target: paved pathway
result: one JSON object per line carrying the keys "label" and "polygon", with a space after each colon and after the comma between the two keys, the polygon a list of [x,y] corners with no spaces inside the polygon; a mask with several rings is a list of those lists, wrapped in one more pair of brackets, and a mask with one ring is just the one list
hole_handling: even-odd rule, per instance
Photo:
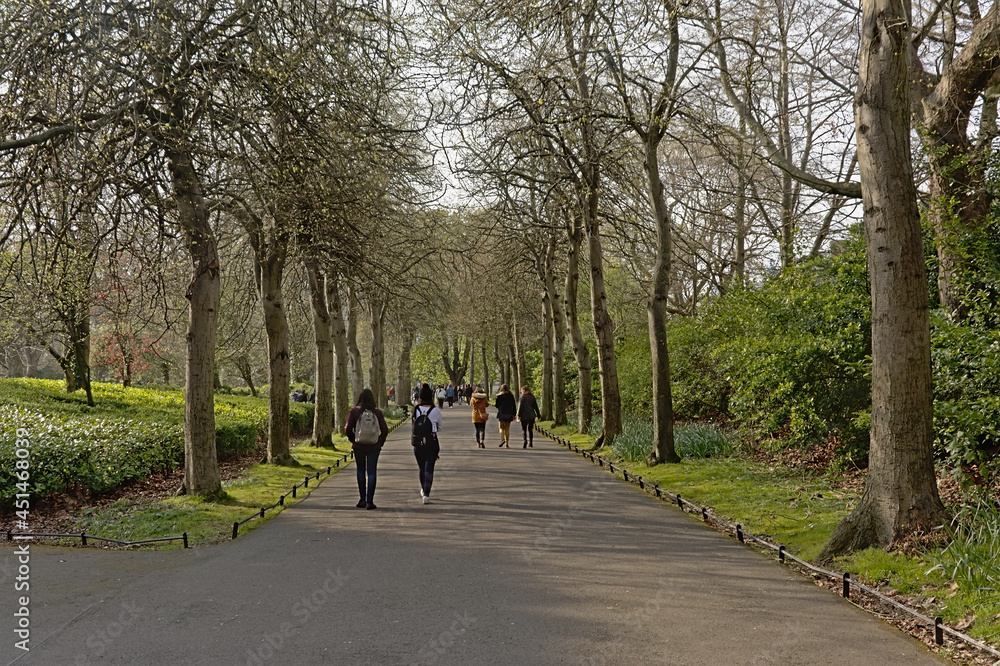
{"label": "paved pathway", "polygon": [[[445,409],[442,448],[431,505],[421,505],[416,471],[405,426],[391,437],[381,458],[376,512],[355,509],[357,491],[353,467],[328,479],[305,500],[235,542],[185,551],[124,553],[32,547],[31,651],[25,655],[14,648],[13,594],[5,592],[0,662],[24,664],[833,664],[942,664],[918,643],[789,571],[633,488],[539,437],[533,449],[498,449],[495,421],[490,420],[488,449],[476,449],[468,406]],[[13,552],[0,549],[0,576],[7,591],[12,589]]]}

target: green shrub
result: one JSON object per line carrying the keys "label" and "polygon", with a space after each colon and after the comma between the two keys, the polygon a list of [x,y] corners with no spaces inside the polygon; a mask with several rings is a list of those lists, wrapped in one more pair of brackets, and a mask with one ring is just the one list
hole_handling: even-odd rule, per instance
{"label": "green shrub", "polygon": [[1000,450],[1000,331],[983,328],[975,325],[958,325],[942,314],[936,313],[932,318],[932,357],[935,393],[934,419],[937,442],[947,456],[949,464],[959,469],[968,464],[989,465]]}
{"label": "green shrub", "polygon": [[[95,493],[106,492],[127,482],[144,477],[154,471],[172,469],[182,464],[184,452],[183,415],[183,393],[176,389],[124,388],[116,384],[93,383],[96,407],[87,406],[82,391],[67,395],[61,382],[29,379],[0,380],[0,505],[9,505],[16,491],[14,473],[17,428],[27,429],[31,443],[30,494],[37,498],[76,487]],[[258,441],[266,437],[268,410],[266,400],[234,395],[217,395],[215,401],[217,454],[221,460],[243,454],[254,449]],[[308,403],[292,403],[290,419],[293,431],[308,432],[311,426],[314,406]]]}
{"label": "green shrub", "polygon": [[867,290],[863,244],[859,236],[843,246],[843,252],[835,257],[798,264],[761,284],[735,288],[705,308],[700,316],[671,323],[671,354],[676,416],[681,419],[723,416],[780,438],[794,446],[808,446],[834,436],[853,449],[867,450],[867,432],[860,429],[858,417],[870,404],[870,301]]}

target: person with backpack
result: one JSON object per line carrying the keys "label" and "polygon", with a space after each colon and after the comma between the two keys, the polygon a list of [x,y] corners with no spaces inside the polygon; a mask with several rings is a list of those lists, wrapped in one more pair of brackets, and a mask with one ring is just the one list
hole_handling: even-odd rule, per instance
{"label": "person with backpack", "polygon": [[423,504],[429,504],[435,463],[439,456],[440,450],[438,435],[442,425],[442,413],[440,408],[434,406],[435,394],[428,384],[424,384],[420,392],[420,404],[414,407],[412,421],[413,425],[412,436],[412,443],[418,467],[421,495]]}
{"label": "person with backpack", "polygon": [[478,448],[485,448],[485,429],[489,416],[487,412],[488,400],[488,396],[483,390],[481,386],[477,386],[476,390],[471,394],[470,401],[472,408],[472,419],[476,433],[476,439]]}
{"label": "person with backpack", "polygon": [[356,506],[370,510],[377,508],[373,501],[376,487],[377,471],[377,463],[382,448],[389,433],[383,414],[376,406],[374,395],[370,388],[365,388],[359,396],[356,406],[352,408],[345,426],[345,434],[351,443],[355,454],[360,499]]}
{"label": "person with backpack", "polygon": [[533,430],[535,422],[540,410],[537,401],[531,392],[529,387],[526,385],[521,387],[521,395],[518,402],[517,413],[517,418],[521,424],[523,435],[523,448],[533,448]]}
{"label": "person with backpack", "polygon": [[499,430],[502,440],[499,446],[502,448],[509,448],[510,432],[510,426],[516,415],[517,407],[516,401],[507,384],[502,384],[496,397],[494,404],[497,410],[497,417],[499,424]]}

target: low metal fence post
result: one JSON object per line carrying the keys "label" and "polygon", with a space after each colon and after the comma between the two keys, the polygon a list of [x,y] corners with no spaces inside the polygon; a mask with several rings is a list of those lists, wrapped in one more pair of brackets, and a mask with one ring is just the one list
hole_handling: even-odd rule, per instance
{"label": "low metal fence post", "polygon": [[779,548],[778,552],[778,556],[779,562],[784,563],[785,561],[785,546],[781,545]]}
{"label": "low metal fence post", "polygon": [[87,545],[86,534],[85,532],[81,532],[80,536],[82,542],[82,546],[86,546]]}
{"label": "low metal fence post", "polygon": [[183,538],[183,548],[186,549],[189,547],[188,540],[188,533],[184,532],[182,536]]}
{"label": "low metal fence post", "polygon": [[737,539],[742,543],[745,543],[744,535],[742,529],[742,525],[737,523],[736,528]]}
{"label": "low metal fence post", "polygon": [[939,646],[943,645],[943,640],[942,617],[936,616],[934,619],[934,638],[935,644]]}
{"label": "low metal fence post", "polygon": [[842,597],[849,599],[850,597],[850,583],[851,577],[849,572],[845,572],[843,575],[843,582]]}
{"label": "low metal fence post", "polygon": [[237,520],[233,525],[232,535],[232,539],[236,539],[238,535],[239,526],[239,522]]}

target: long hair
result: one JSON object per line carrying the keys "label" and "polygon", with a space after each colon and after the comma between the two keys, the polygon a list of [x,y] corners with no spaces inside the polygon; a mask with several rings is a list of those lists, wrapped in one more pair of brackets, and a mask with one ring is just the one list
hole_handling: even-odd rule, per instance
{"label": "long hair", "polygon": [[363,389],[358,398],[356,405],[360,407],[364,410],[374,411],[377,409],[373,391],[369,388]]}
{"label": "long hair", "polygon": [[426,405],[433,405],[435,398],[433,389],[426,383],[422,385],[419,396],[421,404]]}

